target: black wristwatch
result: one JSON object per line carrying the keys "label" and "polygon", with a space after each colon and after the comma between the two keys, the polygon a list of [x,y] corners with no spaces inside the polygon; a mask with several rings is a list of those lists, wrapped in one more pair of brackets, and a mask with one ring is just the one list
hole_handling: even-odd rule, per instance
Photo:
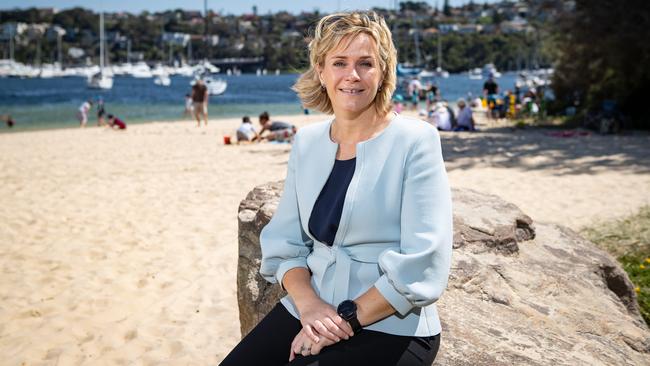
{"label": "black wristwatch", "polygon": [[345,320],[351,325],[352,329],[355,334],[362,330],[362,327],[360,323],[357,318],[357,305],[351,300],[344,300],[338,305],[337,309],[337,313]]}

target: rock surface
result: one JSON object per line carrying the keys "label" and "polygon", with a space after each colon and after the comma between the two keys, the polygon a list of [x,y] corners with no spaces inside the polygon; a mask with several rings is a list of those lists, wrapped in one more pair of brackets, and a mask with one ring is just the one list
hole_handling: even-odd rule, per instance
{"label": "rock surface", "polygon": [[[437,304],[443,326],[442,342],[435,365],[635,365],[650,364],[650,331],[640,316],[633,287],[626,274],[613,258],[569,229],[556,225],[536,223],[515,206],[497,197],[468,190],[454,190],[454,247],[452,267],[448,288]],[[267,283],[258,273],[260,261],[259,233],[275,211],[282,188],[281,181],[256,187],[239,206],[239,233],[238,296],[242,336],[247,334],[284,294],[280,286]]]}

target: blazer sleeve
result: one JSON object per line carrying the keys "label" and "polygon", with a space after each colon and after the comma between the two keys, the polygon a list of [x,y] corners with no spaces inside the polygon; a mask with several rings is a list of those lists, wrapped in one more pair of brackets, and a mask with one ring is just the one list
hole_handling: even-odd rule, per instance
{"label": "blazer sleeve", "polygon": [[453,227],[451,194],[442,156],[439,133],[432,128],[431,133],[427,133],[413,147],[406,162],[402,194],[400,252],[388,249],[379,256],[379,264],[383,274],[374,285],[400,315],[405,315],[414,307],[422,307],[437,301],[447,285],[451,262]]}
{"label": "blazer sleeve", "polygon": [[298,156],[298,140],[296,136],[289,158],[287,174],[284,184],[284,189],[277,208],[271,220],[261,231],[260,238],[262,257],[260,269],[260,274],[268,281],[272,283],[279,282],[282,286],[282,280],[286,272],[293,268],[298,267],[308,268],[306,258],[310,254],[312,247],[311,239],[302,230],[299,213],[296,188],[296,168]]}

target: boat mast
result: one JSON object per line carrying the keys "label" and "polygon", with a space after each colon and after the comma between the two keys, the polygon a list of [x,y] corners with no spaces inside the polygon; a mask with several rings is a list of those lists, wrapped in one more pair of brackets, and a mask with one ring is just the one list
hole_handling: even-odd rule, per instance
{"label": "boat mast", "polygon": [[10,28],[10,58],[13,62],[14,58],[14,25],[11,25]]}
{"label": "boat mast", "polygon": [[100,12],[100,68],[101,72],[103,72],[104,66],[104,17],[103,12]]}
{"label": "boat mast", "polygon": [[59,65],[62,69],[63,66],[62,61],[62,36],[58,31],[57,34],[57,57],[59,64]]}
{"label": "boat mast", "polygon": [[412,21],[413,26],[414,42],[415,42],[416,62],[415,66],[420,66],[421,64],[421,55],[419,43],[419,34],[416,24],[415,16],[413,16]]}
{"label": "boat mast", "polygon": [[130,63],[131,57],[131,40],[129,39],[127,39],[127,63]]}
{"label": "boat mast", "polygon": [[438,70],[442,70],[441,65],[442,56],[441,41],[441,37],[440,30],[438,30],[438,47],[437,52],[438,50],[437,64]]}
{"label": "boat mast", "polygon": [[208,11],[207,0],[204,0],[204,29],[205,61],[209,60],[210,48],[210,43],[208,38],[209,34],[208,29],[209,22],[208,17]]}

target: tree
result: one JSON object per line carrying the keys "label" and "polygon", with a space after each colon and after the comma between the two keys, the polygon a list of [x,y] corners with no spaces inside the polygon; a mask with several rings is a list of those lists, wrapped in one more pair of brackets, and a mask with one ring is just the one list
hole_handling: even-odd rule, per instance
{"label": "tree", "polygon": [[451,16],[451,8],[449,4],[449,0],[444,0],[443,10],[443,14],[446,16]]}
{"label": "tree", "polygon": [[[647,41],[650,27],[650,12],[646,1],[638,0],[622,0],[615,2],[604,0],[575,0],[575,8],[562,11],[554,25],[555,31],[554,38],[558,51],[558,60],[553,80],[553,88],[559,101],[565,105],[578,104],[583,112],[601,109],[604,101],[609,100],[615,101],[618,107],[628,118],[627,127],[637,127],[650,128],[650,123],[645,112],[645,99],[647,99],[647,87],[650,83],[650,45]],[[545,6],[555,5],[562,9],[566,9],[566,1],[554,0],[544,0]]]}

